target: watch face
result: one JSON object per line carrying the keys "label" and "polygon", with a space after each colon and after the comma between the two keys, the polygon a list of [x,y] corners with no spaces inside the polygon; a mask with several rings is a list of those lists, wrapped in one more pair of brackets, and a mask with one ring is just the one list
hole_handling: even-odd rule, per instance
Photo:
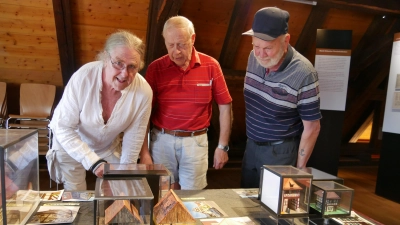
{"label": "watch face", "polygon": [[224,146],[220,144],[219,143],[218,148],[219,148],[227,152],[229,150],[229,146]]}

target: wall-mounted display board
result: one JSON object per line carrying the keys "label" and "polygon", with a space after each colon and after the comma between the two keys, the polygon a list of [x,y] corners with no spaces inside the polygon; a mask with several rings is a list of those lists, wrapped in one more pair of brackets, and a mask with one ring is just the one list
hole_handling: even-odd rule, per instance
{"label": "wall-mounted display board", "polygon": [[326,110],[332,110],[345,111],[348,82],[351,54],[351,44],[352,32],[347,30],[329,30],[317,29],[317,44],[315,62],[315,68],[318,73],[321,103],[321,109]]}
{"label": "wall-mounted display board", "polygon": [[327,173],[337,175],[339,160],[341,141],[341,134],[344,121],[344,113],[346,101],[349,72],[352,37],[352,30],[335,30],[317,29],[315,67],[318,73],[322,117],[321,122],[321,130],[312,154],[308,162],[307,166],[316,168]]}
{"label": "wall-mounted display board", "polygon": [[392,49],[392,53],[391,64],[389,74],[389,78],[387,90],[386,102],[384,118],[383,127],[383,132],[386,132],[400,134],[400,124],[399,126],[400,120],[400,33],[395,33],[394,40]]}
{"label": "wall-mounted display board", "polygon": [[385,109],[382,140],[382,146],[377,177],[376,190],[376,194],[396,202],[400,203],[400,166],[399,168],[400,157],[400,100],[400,33],[395,33],[392,51],[391,65],[390,67]]}

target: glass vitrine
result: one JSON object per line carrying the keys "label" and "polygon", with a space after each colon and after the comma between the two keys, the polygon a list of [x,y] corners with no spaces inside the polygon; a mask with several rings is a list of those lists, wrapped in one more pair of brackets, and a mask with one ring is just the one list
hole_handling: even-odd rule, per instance
{"label": "glass vitrine", "polygon": [[0,175],[1,173],[0,182],[1,189],[0,200],[1,209],[0,220],[0,224],[25,224],[40,202],[39,191],[38,147],[38,134],[37,130],[23,129],[0,129]]}
{"label": "glass vitrine", "polygon": [[145,178],[136,177],[136,178],[121,180],[109,180],[97,178],[96,182],[94,204],[94,211],[95,213],[94,218],[95,224],[152,224],[152,214],[154,203],[154,197],[148,184]]}
{"label": "glass vitrine", "polygon": [[312,182],[312,175],[292,166],[275,166],[263,165],[260,183],[260,195],[261,205],[265,207],[268,210],[272,212],[279,218],[308,217],[309,207],[310,190]]}
{"label": "glass vitrine", "polygon": [[332,181],[313,181],[312,186],[312,190],[310,203],[310,207],[314,210],[318,212],[321,216],[325,218],[330,217],[347,216],[351,213],[354,190],[343,185]]}

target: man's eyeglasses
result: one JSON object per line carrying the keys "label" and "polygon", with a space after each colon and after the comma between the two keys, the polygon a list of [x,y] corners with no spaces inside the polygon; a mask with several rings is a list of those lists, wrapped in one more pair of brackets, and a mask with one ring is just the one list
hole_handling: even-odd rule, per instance
{"label": "man's eyeglasses", "polygon": [[132,64],[128,65],[127,65],[124,63],[120,61],[113,61],[111,56],[109,52],[110,61],[112,65],[115,69],[121,70],[125,70],[123,69],[127,68],[127,72],[132,73],[136,73],[137,68],[138,67]]}

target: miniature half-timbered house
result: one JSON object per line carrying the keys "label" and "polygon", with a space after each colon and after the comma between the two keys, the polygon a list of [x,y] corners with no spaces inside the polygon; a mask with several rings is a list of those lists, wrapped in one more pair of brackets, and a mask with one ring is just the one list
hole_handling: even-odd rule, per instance
{"label": "miniature half-timbered house", "polygon": [[129,223],[142,224],[144,223],[138,212],[138,211],[134,205],[130,203],[130,200],[115,200],[105,211],[105,224],[124,223]]}
{"label": "miniature half-timbered house", "polygon": [[[325,208],[325,212],[332,212],[336,211],[340,201],[340,196],[338,195],[334,192],[327,192]],[[316,195],[316,208],[319,210],[321,210],[323,205],[323,190],[319,190],[313,193]]]}
{"label": "miniature half-timbered house", "polygon": [[180,199],[171,188],[168,193],[164,195],[164,197],[154,206],[153,215],[153,220],[155,225],[169,224],[175,224],[179,223],[184,224],[196,224],[195,220]]}
{"label": "miniature half-timbered house", "polygon": [[293,179],[289,178],[284,178],[283,184],[282,197],[282,206],[281,208],[282,212],[290,213],[290,210],[296,210],[299,208],[300,200],[300,192],[302,189]]}

